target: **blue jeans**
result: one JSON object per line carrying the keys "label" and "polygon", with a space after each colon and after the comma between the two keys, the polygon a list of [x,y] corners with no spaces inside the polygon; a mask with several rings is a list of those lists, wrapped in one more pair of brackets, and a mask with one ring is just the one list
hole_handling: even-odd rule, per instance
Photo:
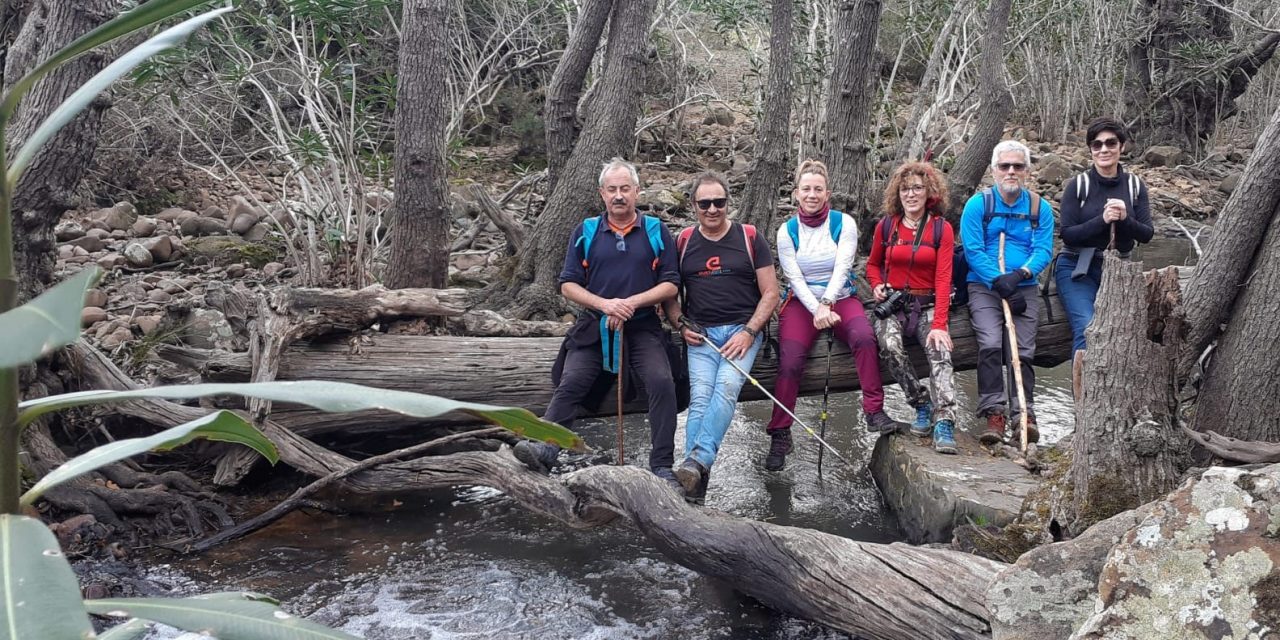
{"label": "blue jeans", "polygon": [[[716,459],[719,447],[730,425],[741,388],[747,379],[708,345],[700,344],[688,348],[688,367],[690,382],[690,402],[687,415],[685,455],[694,459],[709,469]],[[706,329],[707,337],[720,349],[734,335],[742,330],[743,324],[713,326]],[[733,361],[744,371],[750,371],[764,338],[757,335],[752,345],[741,359]]]}
{"label": "blue jeans", "polygon": [[1054,277],[1061,301],[1067,314],[1073,335],[1073,351],[1086,350],[1085,330],[1093,318],[1096,298],[1101,282],[1103,261],[1099,258],[1093,260],[1086,275],[1074,281],[1070,276],[1078,264],[1078,257],[1060,253],[1057,259],[1054,273]]}

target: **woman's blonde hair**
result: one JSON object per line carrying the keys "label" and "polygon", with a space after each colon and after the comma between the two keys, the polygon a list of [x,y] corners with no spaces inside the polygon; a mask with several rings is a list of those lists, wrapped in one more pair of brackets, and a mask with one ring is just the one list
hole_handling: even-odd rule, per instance
{"label": "woman's blonde hair", "polygon": [[927,191],[925,211],[927,215],[944,216],[947,208],[948,190],[946,183],[938,169],[928,162],[908,162],[898,167],[886,184],[883,197],[883,210],[888,217],[902,217],[904,213],[899,194],[899,190],[909,176],[917,176],[921,178]]}
{"label": "woman's blonde hair", "polygon": [[827,167],[822,161],[814,159],[806,159],[801,163],[796,171],[795,177],[795,181],[797,185],[802,177],[807,174],[813,174],[822,176],[829,186],[830,180]]}

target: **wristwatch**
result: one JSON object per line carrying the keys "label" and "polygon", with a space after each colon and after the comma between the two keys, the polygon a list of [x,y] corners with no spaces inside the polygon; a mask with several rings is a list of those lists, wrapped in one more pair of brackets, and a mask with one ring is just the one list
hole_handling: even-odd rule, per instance
{"label": "wristwatch", "polygon": [[828,298],[823,298],[818,301],[820,305],[830,306],[834,305],[835,300]]}
{"label": "wristwatch", "polygon": [[753,338],[757,336],[759,332],[756,330],[751,328],[750,326],[744,325],[742,331],[746,332]]}

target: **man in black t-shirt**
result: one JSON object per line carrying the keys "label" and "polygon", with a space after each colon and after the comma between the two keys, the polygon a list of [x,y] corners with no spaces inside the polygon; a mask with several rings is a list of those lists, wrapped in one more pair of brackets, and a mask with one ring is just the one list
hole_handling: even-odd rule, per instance
{"label": "man in black t-shirt", "polygon": [[[750,370],[762,341],[760,334],[778,304],[779,296],[774,265],[767,240],[752,227],[728,221],[728,199],[726,182],[714,173],[702,173],[691,182],[690,197],[697,211],[698,225],[682,230],[676,243],[684,305],[669,300],[664,306],[669,321],[680,328],[687,344],[690,394],[686,431],[685,461],[674,472],[690,500],[700,503],[705,496],[710,471],[735,410],[739,392],[746,378],[703,341],[708,339],[745,372]],[[702,333],[689,328],[689,319]]]}

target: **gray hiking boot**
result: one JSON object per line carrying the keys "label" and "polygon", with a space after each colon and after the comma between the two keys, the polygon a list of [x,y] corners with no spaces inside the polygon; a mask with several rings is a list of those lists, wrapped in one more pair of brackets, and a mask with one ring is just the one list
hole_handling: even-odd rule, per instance
{"label": "gray hiking boot", "polygon": [[884,435],[897,433],[908,429],[908,424],[894,420],[882,410],[874,413],[866,413],[867,431],[877,433]]}

